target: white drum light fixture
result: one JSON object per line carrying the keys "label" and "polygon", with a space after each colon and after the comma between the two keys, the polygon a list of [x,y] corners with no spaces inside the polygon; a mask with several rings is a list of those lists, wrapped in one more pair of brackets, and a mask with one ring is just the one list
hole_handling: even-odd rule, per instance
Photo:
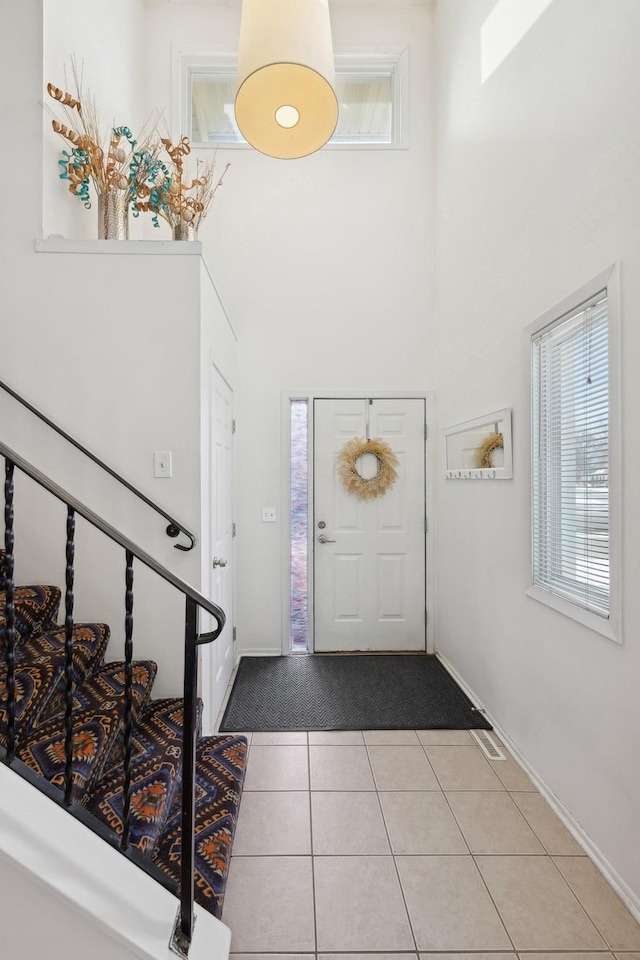
{"label": "white drum light fixture", "polygon": [[328,0],[243,0],[238,59],[238,87],[235,103],[236,122],[245,139],[257,150],[275,158],[292,159],[306,156],[318,150],[331,138],[338,120],[338,105],[333,86],[335,76]]}

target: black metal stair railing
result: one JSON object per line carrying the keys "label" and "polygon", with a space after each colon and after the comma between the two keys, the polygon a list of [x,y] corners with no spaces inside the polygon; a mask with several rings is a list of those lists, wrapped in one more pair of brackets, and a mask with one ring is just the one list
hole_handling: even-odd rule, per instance
{"label": "black metal stair railing", "polygon": [[[184,680],[184,704],[182,762],[182,851],[180,903],[170,943],[171,950],[186,959],[194,927],[195,797],[197,722],[198,646],[216,640],[225,625],[225,615],[221,608],[171,572],[95,513],[0,441],[0,456],[5,458],[4,505],[5,533],[5,588],[6,734],[6,747],[0,749],[0,759],[107,841],[166,887],[172,888],[169,879],[130,842],[131,768],[132,755],[134,559],[143,564],[185,596]],[[125,625],[124,714],[124,789],[123,830],[120,839],[74,800],[74,625],[75,518],[79,515],[125,551],[124,621]],[[61,790],[42,778],[16,756],[16,694],[15,689],[16,635],[14,564],[14,473],[16,469],[30,478],[67,506],[65,557],[65,603],[64,720],[65,747],[64,784]],[[217,625],[211,632],[199,634],[198,620],[200,608],[212,615]]]}
{"label": "black metal stair railing", "polygon": [[167,521],[166,535],[173,538],[183,535],[189,540],[188,545],[176,543],[173,548],[185,552],[190,551],[196,545],[196,536],[167,512],[136,487],[37,408],[0,379],[0,389],[10,396],[94,463]]}

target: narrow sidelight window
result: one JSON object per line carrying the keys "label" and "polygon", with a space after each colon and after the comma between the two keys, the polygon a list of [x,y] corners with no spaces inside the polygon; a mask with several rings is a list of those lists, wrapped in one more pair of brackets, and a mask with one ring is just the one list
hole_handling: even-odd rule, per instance
{"label": "narrow sidelight window", "polygon": [[308,441],[308,405],[306,400],[291,400],[291,455],[290,478],[291,519],[290,577],[290,652],[308,652]]}

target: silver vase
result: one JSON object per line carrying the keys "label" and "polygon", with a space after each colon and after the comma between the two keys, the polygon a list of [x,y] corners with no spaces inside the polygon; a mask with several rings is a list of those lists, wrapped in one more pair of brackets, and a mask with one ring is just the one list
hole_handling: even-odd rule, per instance
{"label": "silver vase", "polygon": [[128,207],[128,192],[119,190],[113,190],[98,196],[98,239],[128,240],[129,236]]}

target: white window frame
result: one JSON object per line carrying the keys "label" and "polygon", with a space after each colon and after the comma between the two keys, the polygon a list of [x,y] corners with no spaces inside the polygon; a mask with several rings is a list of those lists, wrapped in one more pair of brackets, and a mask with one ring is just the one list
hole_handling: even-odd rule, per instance
{"label": "white window frame", "polygon": [[[339,73],[364,74],[378,70],[391,72],[393,77],[393,115],[391,143],[360,142],[328,142],[323,149],[340,150],[388,150],[409,149],[409,47],[387,46],[382,47],[360,46],[356,48],[335,47],[334,60]],[[237,73],[237,53],[202,49],[197,51],[172,48],[172,98],[171,121],[172,135],[175,140],[185,134],[190,136],[191,126],[191,89],[193,76],[199,74],[227,77]],[[212,142],[192,141],[192,146],[199,150],[236,149],[252,149],[247,142]]]}
{"label": "white window frame", "polygon": [[[529,338],[530,356],[534,336],[546,327],[578,308],[601,291],[606,290],[608,318],[609,429],[609,529],[610,601],[609,618],[604,618],[534,584],[526,591],[526,595],[590,629],[618,643],[622,643],[621,600],[621,469],[620,332],[620,295],[619,264],[615,263],[599,274],[525,328]],[[533,488],[531,494],[531,568],[533,571]],[[531,410],[529,420],[530,424],[534,393],[530,387]]]}

